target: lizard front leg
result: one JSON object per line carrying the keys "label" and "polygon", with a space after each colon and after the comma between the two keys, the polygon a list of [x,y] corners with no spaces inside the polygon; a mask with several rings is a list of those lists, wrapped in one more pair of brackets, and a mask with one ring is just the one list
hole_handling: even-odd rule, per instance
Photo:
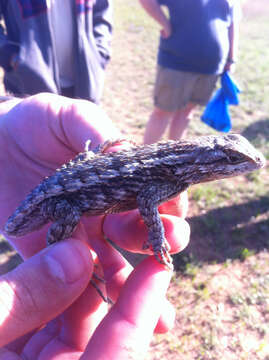
{"label": "lizard front leg", "polygon": [[47,245],[50,245],[54,243],[67,238],[71,236],[75,228],[79,222],[81,217],[81,213],[76,207],[72,205],[66,200],[62,199],[56,203],[54,199],[47,204],[46,203],[48,213],[53,215],[52,221],[54,221],[50,227],[47,234]]}
{"label": "lizard front leg", "polygon": [[[67,199],[62,199],[56,203],[53,200],[46,204],[46,209],[50,208],[49,209],[49,213],[54,215],[52,221],[55,221],[50,227],[47,234],[47,246],[51,245],[57,242],[65,239],[71,236],[75,228],[79,222],[81,217],[81,214],[77,207],[69,203]],[[93,273],[93,278],[90,282],[104,301],[110,304],[112,304],[111,300],[103,294],[102,290],[98,286],[97,281],[105,282],[95,273]]]}
{"label": "lizard front leg", "polygon": [[172,259],[169,253],[170,247],[165,237],[164,228],[158,210],[158,205],[162,202],[169,199],[175,195],[180,192],[176,184],[171,183],[169,184],[153,184],[143,189],[138,195],[137,200],[138,208],[143,219],[148,228],[148,240],[143,247],[152,249],[157,260],[171,269],[173,268]]}

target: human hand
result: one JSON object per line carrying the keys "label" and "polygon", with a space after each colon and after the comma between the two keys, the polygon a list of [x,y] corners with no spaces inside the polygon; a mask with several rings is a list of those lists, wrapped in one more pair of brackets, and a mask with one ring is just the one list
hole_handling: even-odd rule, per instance
{"label": "human hand", "polygon": [[140,0],[141,4],[151,17],[156,20],[161,27],[161,36],[164,38],[168,38],[171,34],[172,32],[170,20],[169,18],[160,5],[157,0]]}
{"label": "human hand", "polygon": [[[18,102],[10,101],[0,104],[0,147],[1,151],[0,158],[0,167],[5,170],[1,176],[0,209],[0,229],[2,229],[8,217],[31,190],[46,176],[54,173],[55,169],[75,156],[78,152],[83,151],[87,139],[91,139],[91,148],[95,148],[99,144],[110,137],[118,137],[119,133],[100,108],[89,102],[82,100],[75,101],[51,94],[40,94]],[[24,258],[31,256],[44,247],[44,236],[47,230],[43,228],[40,233],[31,234],[17,239],[9,239]],[[41,234],[36,242],[31,240],[36,238],[36,234]],[[7,106],[8,111],[4,113]]]}
{"label": "human hand", "polygon": [[236,67],[235,63],[228,60],[224,68],[224,71],[229,71],[227,72],[234,73],[235,71],[235,65]]}
{"label": "human hand", "polygon": [[172,29],[170,21],[167,18],[167,21],[163,26],[160,32],[161,33],[161,37],[165,39],[170,37],[172,33]]}
{"label": "human hand", "polygon": [[118,300],[106,316],[107,306],[92,287],[88,285],[93,269],[93,265],[90,252],[86,244],[76,239],[69,239],[56,244],[43,250],[26,261],[14,270],[0,278],[0,360],[19,359],[41,359],[45,360],[84,359],[140,359],[144,357],[162,309],[166,308],[166,326],[172,325],[174,317],[172,309],[168,307],[165,297],[171,274],[151,256],[138,265],[126,282]]}
{"label": "human hand", "polygon": [[[84,100],[73,100],[50,94],[41,94],[24,100],[5,114],[4,108],[0,109],[2,116],[0,120],[0,160],[1,168],[6,170],[1,177],[0,210],[0,228],[2,229],[7,218],[26,194],[46,176],[50,174],[63,163],[74,157],[78,152],[82,151],[86,140],[91,138],[91,147],[95,148],[97,144],[109,138],[119,137],[118,132],[100,109],[94,105]],[[127,284],[126,280],[132,270],[125,260],[104,240],[104,234],[120,246],[130,251],[136,252],[141,251],[142,245],[147,236],[147,232],[137,210],[136,211],[107,216],[105,220],[101,217],[89,217],[79,225],[74,235],[77,240],[83,241],[96,251],[98,257],[98,261],[102,264],[109,297],[115,301],[122,288],[124,289]],[[167,236],[173,252],[177,252],[185,246],[188,240],[189,232],[187,224],[181,219],[166,214],[162,216]],[[95,311],[83,313],[81,323],[76,327],[70,319],[72,312],[72,306],[63,314],[62,318],[75,328],[86,328],[88,336],[87,341],[104,315],[103,305],[99,296],[91,296],[91,306]],[[30,258],[45,247],[45,237],[47,226],[40,230],[17,239],[11,239],[12,243],[25,259]],[[85,309],[89,309],[89,303],[84,303],[87,296],[87,289],[79,295],[79,299],[84,305]],[[165,316],[159,321],[158,330],[162,331],[167,328],[167,322]],[[159,307],[171,314],[171,308],[166,301],[166,306]],[[56,315],[52,311],[50,319]],[[149,258],[151,262],[155,263],[155,259]],[[78,307],[75,312],[80,314]],[[89,285],[89,291],[94,289]],[[84,348],[86,343],[84,338]]]}

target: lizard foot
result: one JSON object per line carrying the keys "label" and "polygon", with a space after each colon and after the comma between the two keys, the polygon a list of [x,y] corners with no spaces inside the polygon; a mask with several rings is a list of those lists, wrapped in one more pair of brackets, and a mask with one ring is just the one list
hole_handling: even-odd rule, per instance
{"label": "lizard foot", "polygon": [[143,245],[143,250],[150,249],[154,254],[154,255],[158,262],[166,266],[168,269],[173,270],[172,258],[169,253],[170,249],[170,247],[169,243],[165,240],[163,244],[161,246],[155,247],[151,244],[147,242],[146,241]]}
{"label": "lizard foot", "polygon": [[171,256],[168,251],[164,248],[162,248],[156,251],[153,250],[155,257],[159,263],[160,263],[166,266],[169,270],[173,270],[173,265],[172,261],[173,261]]}

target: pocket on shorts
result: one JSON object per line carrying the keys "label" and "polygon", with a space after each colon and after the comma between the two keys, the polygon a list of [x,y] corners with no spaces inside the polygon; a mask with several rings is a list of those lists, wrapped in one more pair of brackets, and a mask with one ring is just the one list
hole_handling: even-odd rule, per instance
{"label": "pocket on shorts", "polygon": [[203,106],[207,104],[216,88],[216,84],[219,77],[218,75],[212,74],[201,74],[197,80],[197,81],[192,93],[192,102]]}
{"label": "pocket on shorts", "polygon": [[159,67],[157,73],[154,92],[154,98],[155,106],[167,111],[173,112],[182,108],[189,102],[192,90],[194,80],[193,78],[193,74],[185,72]]}

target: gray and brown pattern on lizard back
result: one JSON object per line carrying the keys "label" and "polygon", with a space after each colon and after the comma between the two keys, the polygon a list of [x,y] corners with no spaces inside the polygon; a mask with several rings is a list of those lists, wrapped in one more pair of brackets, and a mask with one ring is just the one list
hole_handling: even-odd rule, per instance
{"label": "gray and brown pattern on lizard back", "polygon": [[[157,206],[161,203],[178,194],[192,184],[220,179],[237,175],[257,169],[263,166],[265,161],[263,157],[246,139],[239,135],[228,135],[224,136],[204,136],[193,140],[173,142],[173,141],[162,142],[151,145],[132,147],[127,150],[110,153],[96,150],[82,153],[56,171],[54,175],[48,177],[32,191],[11,216],[8,220],[5,229],[7,235],[20,236],[39,228],[49,221],[57,223],[48,236],[50,242],[60,240],[71,233],[82,215],[97,215],[123,211],[139,208],[141,214],[149,229],[149,242],[153,248],[154,252],[167,252],[163,247],[164,239],[163,228],[160,222]],[[163,233],[158,236],[158,231]]]}

